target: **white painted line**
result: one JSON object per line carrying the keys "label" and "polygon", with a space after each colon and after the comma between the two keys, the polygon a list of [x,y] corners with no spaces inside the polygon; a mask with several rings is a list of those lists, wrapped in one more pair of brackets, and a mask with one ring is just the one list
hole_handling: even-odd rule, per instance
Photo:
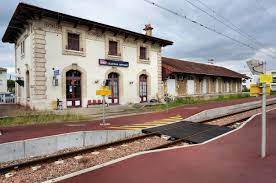
{"label": "white painted line", "polygon": [[[188,148],[196,146],[200,146],[208,143],[213,141],[230,134],[235,132],[241,129],[242,128],[253,119],[257,116],[261,114],[262,113],[258,113],[254,115],[247,120],[239,127],[238,128],[226,133],[209,140],[199,144],[197,144],[186,146],[182,146],[172,147],[164,149],[160,149],[149,151],[140,152],[133,154],[120,158],[114,160],[98,165],[85,169],[72,173],[66,175],[53,179],[43,182],[41,183],[52,183],[67,179],[76,176],[92,171],[102,168],[106,166],[114,164],[131,158],[137,156],[152,153],[158,152],[171,150],[174,149],[184,148]],[[269,112],[273,110],[276,110],[276,108],[271,109],[266,111]]]}

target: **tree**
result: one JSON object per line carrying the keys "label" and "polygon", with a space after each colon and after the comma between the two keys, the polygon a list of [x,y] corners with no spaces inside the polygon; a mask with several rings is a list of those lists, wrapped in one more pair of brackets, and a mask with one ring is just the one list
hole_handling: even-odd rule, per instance
{"label": "tree", "polygon": [[14,93],[15,91],[15,81],[10,79],[8,80],[7,81],[7,85],[8,91]]}

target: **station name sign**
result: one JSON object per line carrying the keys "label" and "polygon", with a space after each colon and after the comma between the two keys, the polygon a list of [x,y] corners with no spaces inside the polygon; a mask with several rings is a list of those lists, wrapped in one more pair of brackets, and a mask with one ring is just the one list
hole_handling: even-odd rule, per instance
{"label": "station name sign", "polygon": [[121,61],[112,60],[104,59],[99,59],[99,65],[111,66],[124,67],[129,67],[129,62]]}

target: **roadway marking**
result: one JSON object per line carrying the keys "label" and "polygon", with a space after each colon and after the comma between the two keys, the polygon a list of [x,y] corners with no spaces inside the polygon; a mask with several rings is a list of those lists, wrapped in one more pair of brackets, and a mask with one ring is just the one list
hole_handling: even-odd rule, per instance
{"label": "roadway marking", "polygon": [[113,127],[109,127],[113,129],[130,130],[140,130],[153,127],[159,126],[167,124],[170,124],[184,119],[179,115],[176,115],[171,117],[158,120],[156,120],[149,122],[137,124],[125,125]]}

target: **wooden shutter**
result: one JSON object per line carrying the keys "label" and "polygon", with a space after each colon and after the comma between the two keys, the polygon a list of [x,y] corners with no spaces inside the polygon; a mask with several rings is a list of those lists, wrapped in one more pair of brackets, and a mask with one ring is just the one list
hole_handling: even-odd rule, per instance
{"label": "wooden shutter", "polygon": [[146,60],[147,59],[146,56],[146,47],[140,47],[140,59],[142,59]]}
{"label": "wooden shutter", "polygon": [[118,43],[115,41],[109,41],[109,55],[118,55],[117,51],[118,49]]}
{"label": "wooden shutter", "polygon": [[68,48],[69,50],[73,50],[80,51],[80,35],[78,34],[68,33]]}

